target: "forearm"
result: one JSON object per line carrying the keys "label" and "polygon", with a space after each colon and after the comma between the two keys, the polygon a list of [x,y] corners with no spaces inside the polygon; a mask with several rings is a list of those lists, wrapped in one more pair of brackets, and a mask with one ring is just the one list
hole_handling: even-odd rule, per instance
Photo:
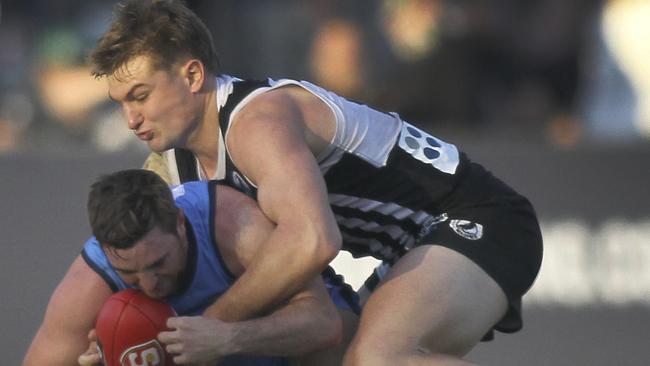
{"label": "forearm", "polygon": [[327,292],[320,279],[314,280],[309,288],[296,294],[292,300],[277,310],[263,317],[239,322],[226,322],[216,319],[201,317],[178,317],[169,319],[167,325],[174,330],[160,333],[158,339],[166,344],[166,349],[173,354],[177,354],[173,359],[178,363],[199,363],[212,362],[229,355],[243,354],[247,355],[293,357],[307,354],[339,343],[343,335],[343,318],[329,298]]}
{"label": "forearm", "polygon": [[[311,280],[319,276],[329,262],[336,254],[335,250],[328,251],[316,246],[304,245],[304,239],[287,233],[280,229],[276,229],[252,261],[246,270],[228,290],[212,305],[205,310],[204,315],[220,319],[224,321],[232,322],[250,319],[264,314],[293,295],[301,289]],[[317,248],[312,250],[308,248]]]}
{"label": "forearm", "polygon": [[62,335],[50,336],[46,330],[40,329],[38,333],[29,348],[24,358],[22,365],[27,366],[54,365],[52,366],[69,366],[78,365],[77,359],[85,350],[84,345],[85,339],[71,339]]}
{"label": "forearm", "polygon": [[88,334],[94,326],[97,315],[105,302],[112,293],[110,288],[98,274],[88,266],[82,257],[78,255],[63,279],[54,292],[48,304],[44,319],[23,361],[23,366],[54,365],[66,366],[79,365],[78,359],[89,347]]}
{"label": "forearm", "polygon": [[281,309],[265,317],[231,324],[232,328],[230,343],[232,354],[243,354],[290,357],[303,355],[336,345],[340,342],[342,335],[342,321],[338,313],[333,306],[326,310],[317,304],[317,300],[311,299],[297,302]]}

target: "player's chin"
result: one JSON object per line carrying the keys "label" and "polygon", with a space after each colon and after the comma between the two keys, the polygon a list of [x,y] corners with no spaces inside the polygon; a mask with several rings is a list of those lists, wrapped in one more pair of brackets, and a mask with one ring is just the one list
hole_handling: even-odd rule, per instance
{"label": "player's chin", "polygon": [[152,151],[157,153],[161,153],[172,148],[171,144],[167,142],[160,136],[156,134],[155,133],[151,139],[146,141],[148,148]]}
{"label": "player's chin", "polygon": [[155,139],[153,139],[146,142],[147,145],[150,150],[157,153],[161,153],[169,149],[171,147],[168,147]]}

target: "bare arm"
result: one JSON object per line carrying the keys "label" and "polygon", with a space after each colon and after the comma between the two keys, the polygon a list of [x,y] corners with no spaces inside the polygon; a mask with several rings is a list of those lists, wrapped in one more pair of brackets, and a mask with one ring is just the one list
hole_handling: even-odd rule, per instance
{"label": "bare arm", "polygon": [[67,273],[54,292],[48,304],[43,322],[29,348],[23,362],[24,366],[38,366],[42,365],[65,366],[78,365],[78,358],[88,347],[89,342],[87,337],[90,330],[94,328],[96,317],[105,301],[112,293],[107,284],[86,263],[79,255],[70,267]]}
{"label": "bare arm", "polygon": [[[176,331],[160,333],[159,339],[166,344],[170,353],[179,354],[173,360],[178,363],[195,363],[213,361],[227,355],[236,354],[249,354],[273,356],[293,356],[302,355],[338,344],[342,334],[342,323],[340,315],[330,299],[320,276],[315,276],[308,285],[275,311],[255,319],[229,323],[215,318],[199,317],[184,317],[171,319],[167,324]],[[219,249],[229,269],[236,275],[245,274],[257,254],[264,251],[263,242],[273,230],[274,226],[263,214],[252,199],[230,188],[222,186],[217,188],[217,211],[215,227],[216,235],[219,239]],[[262,280],[264,286],[270,283],[266,280]]]}
{"label": "bare arm", "polygon": [[340,342],[342,333],[341,329],[342,325],[338,312],[329,297],[321,279],[313,280],[311,286],[296,295],[285,305],[276,311],[265,317],[230,324],[233,326],[231,342],[233,353],[256,354],[278,356],[298,356],[336,345]]}
{"label": "bare arm", "polygon": [[[229,323],[214,318],[198,317],[185,317],[171,318],[167,325],[175,331],[160,333],[158,337],[166,346],[167,351],[175,355],[174,362],[178,364],[190,364],[212,362],[228,355],[243,354],[262,356],[278,356],[287,357],[300,356],[339,344],[342,337],[342,321],[338,312],[330,300],[321,280],[316,279],[312,286],[293,297],[291,301],[276,311],[266,316],[246,321]],[[333,363],[340,364],[340,359]]]}
{"label": "bare arm", "polygon": [[[316,275],[286,302],[266,316],[246,321],[231,323],[232,328],[231,351],[237,353],[290,356],[303,354],[328,347],[340,340],[341,332],[341,319],[326,290],[321,275]],[[263,213],[252,199],[228,187],[222,187],[216,202],[223,212],[221,219],[217,218],[216,226],[217,236],[221,238],[220,248],[228,265],[239,278],[247,273],[258,257],[266,252],[265,241],[276,227]],[[272,279],[263,279],[260,284],[268,285]]]}
{"label": "bare arm", "polygon": [[228,137],[231,155],[238,166],[245,174],[255,181],[258,187],[258,203],[264,214],[277,225],[262,245],[262,249],[254,256],[248,269],[229,290],[205,313],[226,321],[244,320],[261,314],[287,299],[322,271],[337,254],[341,244],[340,234],[328,202],[324,180],[305,138],[306,133],[300,110],[285,98],[272,97],[253,102],[242,110]]}

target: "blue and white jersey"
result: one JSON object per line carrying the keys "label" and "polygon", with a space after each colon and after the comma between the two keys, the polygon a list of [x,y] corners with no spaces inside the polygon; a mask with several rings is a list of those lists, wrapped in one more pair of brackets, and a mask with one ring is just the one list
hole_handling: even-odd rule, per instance
{"label": "blue and white jersey", "polygon": [[[217,248],[214,233],[215,181],[208,182],[192,182],[171,188],[177,207],[182,208],[186,219],[186,226],[188,241],[187,275],[179,293],[166,299],[179,315],[199,315],[223,293],[231,286],[235,278],[225,265],[221,255]],[[129,287],[119,276],[109,262],[101,246],[95,238],[91,237],[85,244],[81,254],[88,265],[100,275],[115,292]],[[240,365],[259,366],[288,365],[288,360],[274,357],[255,357],[233,356],[225,359],[218,365]]]}

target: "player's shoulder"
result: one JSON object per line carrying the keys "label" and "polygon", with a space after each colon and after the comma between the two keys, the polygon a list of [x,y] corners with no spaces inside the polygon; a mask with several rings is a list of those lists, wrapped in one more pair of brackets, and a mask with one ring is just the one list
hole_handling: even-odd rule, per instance
{"label": "player's shoulder", "polygon": [[171,185],[170,187],[176,206],[184,210],[187,214],[190,212],[204,213],[205,214],[209,213],[212,202],[214,202],[210,188],[210,184],[205,181],[192,181],[177,185]]}
{"label": "player's shoulder", "polygon": [[215,191],[217,204],[220,209],[231,211],[233,213],[257,208],[257,203],[252,198],[232,187],[218,181],[214,181],[214,189]]}
{"label": "player's shoulder", "polygon": [[233,188],[218,180],[211,180],[209,181],[197,181],[187,182],[180,185],[170,186],[174,198],[177,205],[182,208],[189,206],[194,206],[207,207],[214,204],[220,212],[225,212],[229,214],[247,210],[256,207],[255,202],[249,197]]}

